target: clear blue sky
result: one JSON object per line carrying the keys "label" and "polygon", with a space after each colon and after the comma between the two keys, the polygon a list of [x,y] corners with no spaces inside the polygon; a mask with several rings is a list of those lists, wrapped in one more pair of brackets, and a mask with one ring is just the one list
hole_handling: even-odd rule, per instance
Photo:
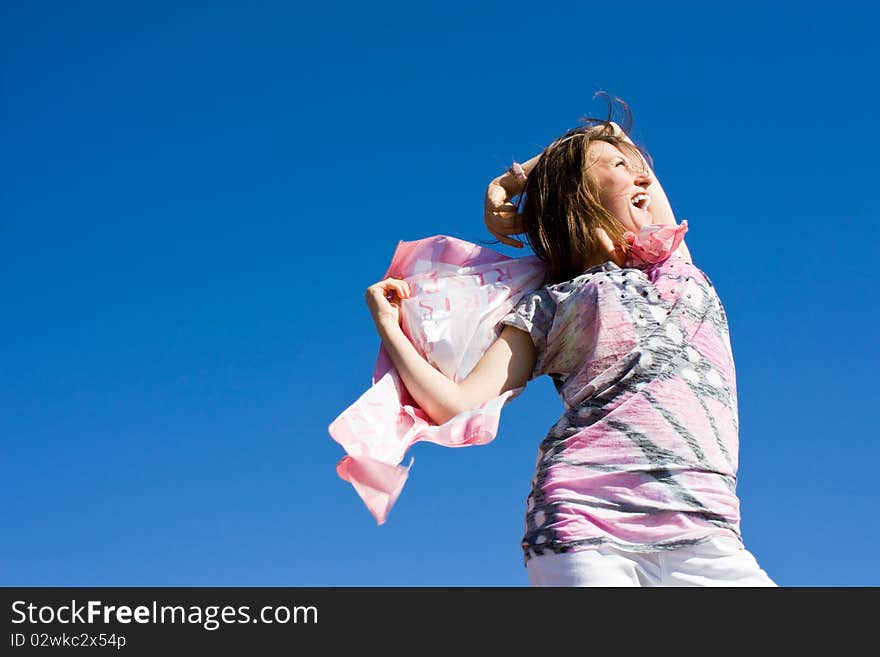
{"label": "clear blue sky", "polygon": [[528,583],[518,544],[536,449],[561,409],[549,379],[536,381],[504,411],[499,435],[491,445],[457,450],[417,443],[410,479],[385,525],[379,527],[334,466],[343,453],[326,426],[368,387],[379,343],[363,300],[364,289],[383,275],[397,242],[442,234],[474,241],[491,239],[481,223],[485,185],[513,160],[531,157],[585,115],[604,113],[593,92],[603,89],[628,101],[634,111],[634,137],[648,148],[679,219],[689,220],[688,244],[698,265],[711,277],[727,309],[738,375],[741,440],[739,485],[744,541],[775,581],[786,586],[880,585],[877,463],[880,458],[877,327],[878,177],[877,7],[874,3],[433,3],[150,2],[5,3],[0,30],[0,267],[4,305],[0,334],[0,525],[0,584],[126,586],[519,586]]}

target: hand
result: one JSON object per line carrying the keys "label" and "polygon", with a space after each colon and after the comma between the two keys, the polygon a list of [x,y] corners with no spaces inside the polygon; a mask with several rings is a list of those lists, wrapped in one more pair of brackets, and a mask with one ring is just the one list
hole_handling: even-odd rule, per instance
{"label": "hand", "polygon": [[377,328],[385,322],[392,322],[399,326],[401,316],[400,307],[402,300],[411,296],[409,285],[404,280],[391,277],[370,286],[366,291],[366,302]]}
{"label": "hand", "polygon": [[522,217],[517,212],[517,207],[510,200],[511,196],[508,190],[497,181],[501,179],[495,179],[489,185],[485,194],[484,207],[484,221],[490,233],[506,245],[518,248],[523,248],[523,242],[510,236],[525,233]]}

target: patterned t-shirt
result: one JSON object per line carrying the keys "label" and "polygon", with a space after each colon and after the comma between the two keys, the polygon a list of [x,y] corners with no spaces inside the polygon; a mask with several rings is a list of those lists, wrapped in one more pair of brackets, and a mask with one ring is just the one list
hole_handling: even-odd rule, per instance
{"label": "patterned t-shirt", "polygon": [[735,373],[725,312],[708,276],[678,253],[656,264],[622,268],[610,261],[591,268],[570,281],[546,286],[524,296],[514,310],[501,321],[530,333],[538,357],[531,379],[543,374],[551,376],[566,408],[540,445],[532,487],[528,499],[523,547],[526,560],[545,551],[562,552],[609,544],[637,551],[663,550],[698,543],[718,534],[740,538],[739,501],[735,493],[738,458],[738,423]]}

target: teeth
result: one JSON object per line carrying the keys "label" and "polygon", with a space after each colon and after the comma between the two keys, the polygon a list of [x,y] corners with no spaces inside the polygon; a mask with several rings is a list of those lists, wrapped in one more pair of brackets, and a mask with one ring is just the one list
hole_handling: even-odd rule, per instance
{"label": "teeth", "polygon": [[633,197],[631,201],[633,205],[642,209],[646,209],[650,203],[650,196],[647,194],[638,194]]}

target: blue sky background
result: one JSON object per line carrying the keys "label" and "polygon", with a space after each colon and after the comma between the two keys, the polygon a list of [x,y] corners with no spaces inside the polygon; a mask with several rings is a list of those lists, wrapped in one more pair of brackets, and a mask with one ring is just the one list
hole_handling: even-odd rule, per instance
{"label": "blue sky background", "polygon": [[877,10],[875,3],[557,3],[481,2],[404,3],[4,2],[0,27],[0,263],[4,311],[0,331],[0,584],[39,586],[520,586],[528,583],[518,544],[536,449],[562,408],[548,379],[536,381],[504,411],[499,437],[490,445],[456,450],[417,443],[410,479],[385,525],[379,527],[334,466],[344,454],[326,426],[368,387],[379,343],[363,300],[364,289],[382,276],[398,241],[443,234],[473,241],[491,239],[481,223],[484,187],[514,159],[528,159],[584,116],[605,113],[598,89],[626,99],[634,111],[634,137],[648,148],[678,217],[690,221],[687,241],[698,265],[711,277],[727,309],[738,374],[741,440],[739,487],[745,543],[776,582],[788,586],[880,586],[877,462],[880,457],[876,282],[878,153]]}

